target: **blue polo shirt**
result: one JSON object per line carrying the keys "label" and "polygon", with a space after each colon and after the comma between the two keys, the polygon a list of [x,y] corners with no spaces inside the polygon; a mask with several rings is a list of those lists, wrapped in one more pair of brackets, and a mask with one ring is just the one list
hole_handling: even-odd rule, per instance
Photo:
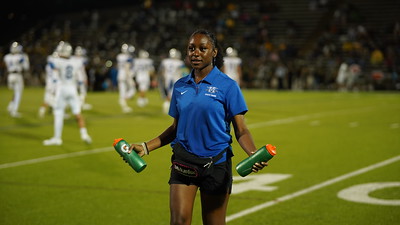
{"label": "blue polo shirt", "polygon": [[[222,72],[215,66],[212,71],[198,84],[195,83],[193,71],[188,75],[180,79],[175,83],[169,110],[169,115],[177,119],[178,121],[176,138],[171,144],[171,146],[178,142],[188,151],[201,157],[212,157],[218,155],[221,151],[230,146],[232,142],[231,129],[230,127],[233,117],[238,114],[245,114],[248,110],[243,95],[236,81],[235,81]],[[218,163],[227,160],[224,156]],[[234,155],[230,150],[230,156]]]}

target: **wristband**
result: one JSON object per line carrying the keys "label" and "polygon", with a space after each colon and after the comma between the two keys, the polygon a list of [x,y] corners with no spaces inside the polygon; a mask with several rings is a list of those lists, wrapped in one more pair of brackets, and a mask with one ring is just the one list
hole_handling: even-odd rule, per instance
{"label": "wristband", "polygon": [[142,145],[145,155],[149,155],[149,152],[146,142],[143,142]]}

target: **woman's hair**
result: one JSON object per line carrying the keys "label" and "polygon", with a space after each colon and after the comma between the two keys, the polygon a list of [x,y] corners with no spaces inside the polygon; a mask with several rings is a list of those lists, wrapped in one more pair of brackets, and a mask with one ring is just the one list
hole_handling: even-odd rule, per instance
{"label": "woman's hair", "polygon": [[213,66],[217,66],[218,69],[221,69],[223,65],[224,62],[223,57],[223,51],[219,44],[219,43],[215,35],[211,32],[205,29],[199,29],[195,31],[194,31],[190,37],[192,37],[197,34],[202,34],[207,36],[211,42],[214,48],[218,49],[216,57],[213,60]]}

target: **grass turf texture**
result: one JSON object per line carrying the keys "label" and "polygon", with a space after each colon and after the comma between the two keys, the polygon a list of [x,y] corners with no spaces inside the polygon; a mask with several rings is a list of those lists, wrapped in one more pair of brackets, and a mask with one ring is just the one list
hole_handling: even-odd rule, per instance
{"label": "grass turf texture", "polygon": [[[154,89],[149,94],[149,105],[144,108],[136,108],[136,98],[128,102],[134,109],[133,114],[123,114],[117,102],[118,92],[89,92],[87,102],[93,105],[93,110],[83,112],[93,142],[90,146],[82,143],[75,119],[67,119],[64,126],[62,146],[43,146],[42,141],[53,135],[53,117],[48,113],[44,119],[38,119],[37,112],[43,98],[43,88],[25,88],[20,109],[24,117],[16,119],[8,116],[6,108],[12,92],[4,87],[0,87],[0,225],[27,224],[31,225],[80,224],[108,225],[113,224],[140,224],[144,225],[169,224],[169,192],[168,181],[171,150],[168,145],[143,158],[149,165],[140,173],[134,172],[112,148],[113,138],[125,138],[129,143],[145,141],[161,133],[173,120],[162,112],[162,100]],[[263,90],[243,90],[249,109],[246,120],[258,147],[269,143],[277,146],[277,155],[270,161],[269,166],[257,174],[288,174],[290,178],[268,185],[278,188],[272,191],[249,191],[231,196],[227,216],[232,215],[252,207],[307,188],[399,155],[400,143],[400,93],[378,92],[366,93],[308,92],[280,92]],[[400,182],[400,162],[393,163],[341,181],[227,222],[232,225],[253,224],[325,224],[350,224],[354,225],[383,224],[393,224],[400,221],[399,206],[389,206],[350,202],[337,197],[337,192],[354,185],[375,182]],[[400,187],[392,187],[371,192],[371,196],[382,199],[400,199]],[[234,139],[234,166],[246,157]],[[193,225],[201,224],[200,199],[196,198]],[[26,163],[32,159],[49,159],[38,162]],[[23,165],[11,164],[24,161]]]}

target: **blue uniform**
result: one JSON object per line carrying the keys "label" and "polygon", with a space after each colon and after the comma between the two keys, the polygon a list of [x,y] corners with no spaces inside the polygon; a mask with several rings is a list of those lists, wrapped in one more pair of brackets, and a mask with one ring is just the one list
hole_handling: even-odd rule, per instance
{"label": "blue uniform", "polygon": [[[243,95],[236,81],[235,81],[222,72],[215,66],[212,71],[200,82],[197,85],[194,80],[194,76],[193,72],[186,76],[180,79],[175,83],[169,111],[169,115],[178,120],[176,139],[170,144],[173,145],[178,142],[188,151],[200,157],[212,157],[217,155],[223,150],[231,145],[232,141],[232,137],[230,133],[230,127],[233,117],[238,114],[245,114],[248,110]],[[218,163],[225,161],[227,157],[223,157]],[[231,150],[228,154],[232,155]]]}

